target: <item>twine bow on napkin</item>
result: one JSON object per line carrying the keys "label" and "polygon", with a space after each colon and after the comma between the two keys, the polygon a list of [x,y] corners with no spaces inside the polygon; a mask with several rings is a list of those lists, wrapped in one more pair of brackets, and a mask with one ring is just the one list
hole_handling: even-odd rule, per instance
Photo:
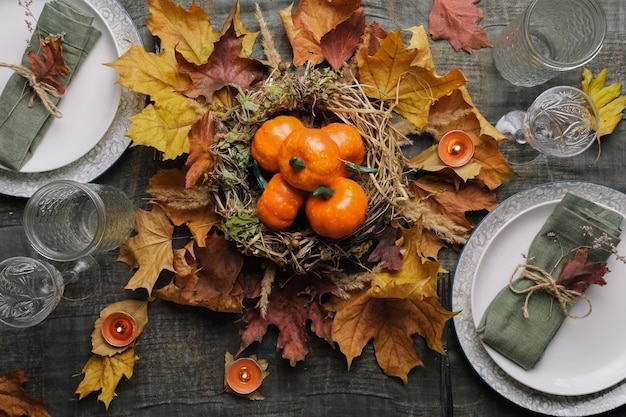
{"label": "twine bow on napkin", "polygon": [[[57,106],[61,98],[58,89],[37,81],[28,71],[29,62],[28,57],[29,47],[24,54],[20,65],[4,65],[14,71],[0,95],[0,165],[19,171],[30,158],[34,149],[42,140],[51,121],[60,114]],[[76,8],[65,0],[51,0],[44,5],[31,38],[30,45],[39,45],[40,39],[65,32],[62,48],[65,65],[69,70],[69,74],[62,76],[63,85],[68,85],[101,35],[100,31],[93,26],[94,16]],[[24,94],[27,88],[32,88],[40,100],[33,100],[32,94]]]}

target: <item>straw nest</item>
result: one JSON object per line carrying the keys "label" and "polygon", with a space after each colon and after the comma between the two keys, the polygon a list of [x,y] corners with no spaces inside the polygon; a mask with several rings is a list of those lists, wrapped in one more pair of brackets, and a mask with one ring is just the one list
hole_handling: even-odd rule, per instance
{"label": "straw nest", "polygon": [[[341,73],[309,67],[299,74],[287,73],[266,79],[262,85],[252,90],[239,92],[238,100],[240,105],[234,108],[228,118],[232,123],[224,128],[224,133],[214,145],[218,156],[219,185],[213,193],[218,213],[224,220],[223,230],[228,237],[237,243],[242,253],[267,259],[282,268],[290,268],[298,274],[326,271],[340,270],[345,260],[360,264],[372,244],[372,240],[395,216],[398,203],[408,198],[402,180],[405,158],[400,149],[407,139],[393,126],[391,110],[384,104],[370,100],[355,79],[347,80]],[[273,232],[264,227],[256,216],[256,201],[261,192],[251,172],[250,142],[261,123],[279,114],[294,114],[311,127],[334,120],[353,125],[360,131],[366,146],[366,160],[363,165],[378,169],[377,173],[356,175],[353,179],[362,185],[368,197],[369,205],[366,221],[354,234],[339,240],[326,239],[315,234],[304,219],[297,220],[292,229],[286,232]]]}

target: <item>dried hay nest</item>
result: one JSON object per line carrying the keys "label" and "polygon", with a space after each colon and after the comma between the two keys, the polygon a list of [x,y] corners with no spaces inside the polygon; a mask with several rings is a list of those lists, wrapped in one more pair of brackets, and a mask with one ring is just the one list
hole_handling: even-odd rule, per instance
{"label": "dried hay nest", "polygon": [[[350,260],[358,264],[371,245],[373,237],[383,229],[395,216],[398,203],[408,198],[402,180],[405,158],[400,147],[407,139],[393,126],[391,109],[383,104],[370,101],[359,84],[353,79],[348,81],[338,72],[310,67],[298,74],[285,73],[277,77],[270,77],[258,88],[238,93],[239,106],[235,107],[229,117],[233,124],[224,128],[224,133],[214,145],[218,155],[219,185],[213,193],[218,213],[224,220],[224,231],[228,238],[234,240],[244,254],[265,258],[280,267],[289,267],[298,274],[338,270],[343,260]],[[322,121],[337,120],[354,126],[360,131],[366,146],[366,166],[378,168],[377,173],[356,175],[352,178],[364,187],[369,203],[366,221],[354,234],[339,240],[326,239],[315,234],[304,219],[298,221],[289,232],[273,232],[264,227],[256,216],[256,203],[260,190],[251,173],[250,144],[255,132],[263,122],[276,115],[285,113],[297,116],[307,125],[316,126]]]}

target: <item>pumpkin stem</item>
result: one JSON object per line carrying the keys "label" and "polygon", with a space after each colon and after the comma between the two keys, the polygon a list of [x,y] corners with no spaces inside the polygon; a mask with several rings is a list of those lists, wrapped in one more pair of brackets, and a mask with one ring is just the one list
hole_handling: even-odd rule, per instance
{"label": "pumpkin stem", "polygon": [[348,161],[344,161],[347,170],[353,172],[353,173],[364,174],[376,173],[380,170],[377,168],[372,168],[360,165],[358,165],[352,162]]}
{"label": "pumpkin stem", "polygon": [[316,197],[320,196],[325,199],[330,199],[334,194],[336,189],[323,186],[319,187],[313,191],[312,195]]}
{"label": "pumpkin stem", "polygon": [[302,159],[295,156],[292,156],[289,161],[289,163],[290,167],[296,170],[300,170],[305,168],[306,166],[305,162]]}
{"label": "pumpkin stem", "polygon": [[268,182],[263,175],[260,169],[260,167],[257,161],[253,159],[252,165],[253,175],[261,191],[264,191],[267,186]]}

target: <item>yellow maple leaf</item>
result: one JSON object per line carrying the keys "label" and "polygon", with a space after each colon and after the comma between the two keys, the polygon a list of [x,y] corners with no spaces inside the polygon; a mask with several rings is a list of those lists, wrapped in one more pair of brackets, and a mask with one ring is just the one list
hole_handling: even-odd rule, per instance
{"label": "yellow maple leaf", "polygon": [[199,6],[194,1],[188,10],[170,0],[148,0],[149,8],[152,14],[146,21],[148,27],[153,35],[159,37],[162,49],[169,50],[173,53],[174,48],[184,56],[187,61],[199,64],[205,63],[213,50],[214,43],[219,39],[220,33],[213,30],[208,14]]}
{"label": "yellow maple leaf", "polygon": [[224,35],[227,31],[231,24],[234,27],[236,35],[239,37],[243,36],[242,49],[240,57],[250,57],[253,51],[254,45],[258,36],[259,32],[250,32],[244,25],[241,20],[241,16],[240,3],[238,2],[232,7],[227,19],[226,19],[221,31],[220,36]]}
{"label": "yellow maple leaf", "polygon": [[194,100],[177,94],[166,101],[162,101],[146,106],[140,113],[130,117],[131,125],[127,134],[133,141],[135,145],[151,146],[163,152],[163,159],[173,159],[189,151],[188,135],[194,122],[202,115],[202,109],[196,105]]}
{"label": "yellow maple leaf", "polygon": [[425,338],[429,348],[445,355],[441,340],[445,323],[457,313],[446,311],[439,303],[437,297],[429,297],[416,299],[378,298],[371,297],[369,289],[365,288],[353,294],[347,299],[334,298],[325,306],[336,313],[332,323],[332,338],[339,346],[341,351],[346,357],[349,369],[354,358],[360,356],[365,345],[372,339],[378,364],[387,375],[399,377],[404,383],[408,383],[408,374],[412,368],[423,365],[415,350],[412,335],[418,334]]}
{"label": "yellow maple leaf", "polygon": [[99,316],[94,325],[94,329],[91,336],[92,346],[92,353],[102,356],[111,356],[120,353],[129,348],[129,346],[115,347],[107,342],[102,334],[102,326],[106,317],[115,312],[119,311],[123,311],[133,316],[136,322],[137,328],[136,338],[142,333],[148,321],[148,301],[132,300],[125,300],[111,304],[101,311]]}
{"label": "yellow maple leaf", "polygon": [[415,227],[411,229],[402,228],[403,238],[402,252],[404,257],[401,271],[380,271],[374,274],[369,295],[376,298],[407,298],[418,300],[428,297],[437,297],[437,274],[444,271],[439,263],[425,258],[420,255],[418,244],[421,240],[422,227]]}
{"label": "yellow maple leaf", "polygon": [[626,106],[626,96],[620,96],[622,83],[614,83],[605,87],[606,78],[608,71],[605,67],[594,79],[591,70],[584,69],[583,72],[582,90],[592,98],[598,108],[600,116],[600,125],[597,134],[598,138],[612,133],[623,117],[623,112]]}
{"label": "yellow maple leaf", "polygon": [[117,260],[127,264],[133,268],[138,268],[125,287],[127,289],[134,290],[138,288],[144,288],[151,292],[162,270],[174,271],[173,264],[173,256],[172,237],[174,229],[168,218],[159,207],[155,206],[151,211],[136,209],[136,225],[137,235],[133,236],[120,247],[120,254]]}
{"label": "yellow maple leaf", "polygon": [[107,410],[111,402],[116,395],[115,390],[122,377],[129,379],[132,377],[135,362],[139,359],[135,352],[134,346],[121,353],[110,356],[93,355],[88,361],[82,369],[83,379],[77,387],[76,392],[79,396],[79,401],[90,394],[102,390],[97,399],[104,403]]}
{"label": "yellow maple leaf", "polygon": [[434,70],[434,63],[430,47],[423,47],[429,45],[429,38],[427,33],[423,26],[415,26],[405,29],[405,30],[411,33],[411,38],[407,47],[408,50],[415,50],[417,53],[411,65],[421,67],[428,70]]}

